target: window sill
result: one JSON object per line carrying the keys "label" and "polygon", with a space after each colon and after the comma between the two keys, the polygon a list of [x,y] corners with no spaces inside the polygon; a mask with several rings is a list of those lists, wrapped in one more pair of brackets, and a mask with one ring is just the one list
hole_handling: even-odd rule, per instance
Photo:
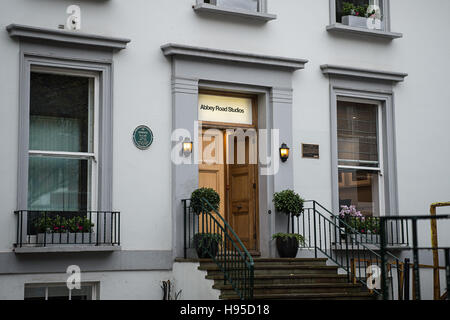
{"label": "window sill", "polygon": [[388,32],[390,31],[375,30],[353,27],[345,25],[338,23],[330,25],[326,27],[327,32],[341,33],[353,35],[359,35],[373,37],[390,40],[398,39],[403,37],[403,33]]}
{"label": "window sill", "polygon": [[193,6],[194,11],[200,13],[208,13],[228,15],[232,16],[236,16],[250,19],[262,22],[267,22],[273,20],[277,18],[277,16],[273,14],[258,12],[249,11],[241,9],[226,8],[204,3],[201,3]]}
{"label": "window sill", "polygon": [[58,246],[53,246],[41,247],[29,246],[17,247],[12,250],[17,254],[52,253],[72,253],[93,252],[107,252],[120,251],[122,246],[102,245],[97,246],[93,245],[64,245]]}

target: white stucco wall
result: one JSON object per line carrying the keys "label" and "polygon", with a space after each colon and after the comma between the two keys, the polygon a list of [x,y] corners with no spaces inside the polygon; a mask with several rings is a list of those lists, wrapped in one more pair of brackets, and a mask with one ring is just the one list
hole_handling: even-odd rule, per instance
{"label": "white stucco wall", "polygon": [[[97,285],[97,298],[101,300],[149,300],[161,300],[163,296],[163,292],[161,288],[162,281],[173,280],[172,273],[167,271],[135,272],[125,271],[127,272],[109,272],[81,273],[81,279],[82,283],[84,282]],[[23,300],[24,296],[24,284],[65,284],[68,277],[66,273],[58,273],[56,274],[13,275],[0,275],[0,300]]]}
{"label": "white stucco wall", "polygon": [[[330,119],[329,82],[320,71],[320,64],[332,64],[397,71],[410,73],[406,81],[395,86],[395,105],[399,210],[401,214],[427,214],[430,202],[449,200],[450,180],[450,127],[447,122],[450,117],[450,82],[448,76],[450,69],[450,47],[448,40],[450,2],[446,0],[391,0],[391,30],[403,33],[403,38],[391,42],[372,39],[332,35],[324,30],[329,21],[328,0],[269,0],[269,12],[278,15],[277,19],[264,25],[226,17],[198,15],[190,8],[195,0],[168,0],[160,1],[134,0],[131,5],[129,1],[15,0],[0,0],[0,155],[0,252],[10,251],[15,238],[15,222],[13,212],[16,208],[18,122],[19,44],[8,36],[5,27],[12,23],[54,28],[66,21],[65,9],[71,4],[79,4],[82,10],[82,32],[130,38],[131,42],[126,49],[114,54],[114,144],[113,197],[114,209],[122,212],[121,240],[124,250],[172,250],[170,139],[172,115],[171,110],[170,63],[161,53],[160,46],[169,42],[244,52],[309,59],[306,69],[293,74],[294,99],[293,122],[294,144],[291,148],[291,159],[294,163],[294,188],[305,198],[318,200],[327,207],[331,208]],[[131,140],[132,129],[141,124],[151,126],[155,136],[153,146],[147,151],[136,150]],[[320,160],[301,159],[300,148],[302,142],[320,144]],[[439,9],[428,15],[430,2]],[[134,281],[139,282],[137,273]]]}
{"label": "white stucco wall", "polygon": [[[200,264],[194,263],[183,262],[174,264],[173,271],[135,271],[113,272],[81,272],[81,279],[82,283],[97,284],[97,298],[101,300],[115,300],[119,299],[142,300],[161,300],[163,296],[162,281],[170,280],[172,284],[172,297],[176,293],[181,292],[178,297],[179,300],[218,300],[220,291],[212,288],[214,281],[205,279],[206,271],[201,271],[197,269]],[[0,300],[22,300],[24,297],[24,288],[25,284],[34,284],[34,285],[51,283],[64,285],[67,281],[68,275],[64,273],[51,273],[53,274],[0,275]]]}
{"label": "white stucco wall", "polygon": [[[171,124],[170,64],[161,54],[160,45],[170,42],[248,52],[310,59],[306,69],[294,73],[294,142],[292,149],[296,189],[306,198],[316,199],[330,208],[331,202],[329,107],[328,79],[321,74],[319,66],[325,63],[408,72],[410,76],[395,88],[396,130],[400,211],[405,214],[424,213],[431,202],[447,200],[450,183],[450,168],[447,164],[450,157],[450,145],[446,143],[450,128],[445,124],[449,114],[450,86],[448,79],[450,46],[444,41],[450,22],[445,17],[446,8],[450,8],[450,3],[445,0],[432,0],[441,9],[426,23],[417,23],[424,20],[421,12],[428,11],[428,4],[418,0],[398,0],[391,3],[392,30],[404,34],[403,38],[389,42],[331,35],[324,30],[328,22],[328,1],[269,1],[269,11],[278,14],[277,20],[262,25],[228,18],[198,15],[190,8],[194,0],[178,0],[156,1],[134,0],[133,5],[120,1],[102,1],[98,2],[2,0],[0,15],[0,39],[2,68],[0,93],[2,98],[0,134],[9,139],[1,139],[2,160],[0,190],[1,198],[1,224],[5,231],[0,233],[0,249],[9,250],[14,234],[11,212],[16,208],[18,78],[18,43],[9,38],[4,28],[11,23],[15,23],[54,28],[66,20],[65,8],[70,4],[80,4],[82,9],[82,32],[127,37],[132,40],[128,48],[114,55],[114,208],[123,214],[122,234],[124,247],[132,249],[171,249],[170,189],[170,165],[169,161]],[[132,145],[130,136],[133,129],[141,123],[149,125],[155,133],[155,142],[148,151],[141,152]],[[320,143],[321,160],[303,160],[299,155],[301,142]]]}

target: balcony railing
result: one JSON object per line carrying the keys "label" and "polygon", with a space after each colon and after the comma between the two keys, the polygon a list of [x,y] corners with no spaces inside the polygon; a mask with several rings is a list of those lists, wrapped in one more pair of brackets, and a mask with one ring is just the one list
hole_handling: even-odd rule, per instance
{"label": "balcony railing", "polygon": [[[333,244],[336,249],[340,248],[339,241],[346,241],[351,245],[357,242],[361,244],[369,245],[373,249],[377,250],[380,245],[380,217],[346,217],[342,218],[338,215],[331,212],[315,201],[305,201],[304,213],[298,217],[291,217],[290,226],[290,232],[298,232],[304,235],[307,243],[313,235],[308,216],[313,208],[314,203],[321,209],[323,213],[339,227],[336,231],[335,240]],[[389,222],[386,226],[385,234],[386,246],[391,249],[409,247],[410,243],[409,232],[410,224],[405,220],[400,221],[394,220]]]}
{"label": "balcony railing", "polygon": [[[316,258],[321,255],[326,257],[332,262],[336,264],[347,276],[349,281],[356,283],[360,283],[367,287],[376,296],[382,294],[381,287],[371,281],[376,275],[377,270],[381,270],[382,262],[382,258],[380,254],[380,248],[376,241],[377,236],[379,242],[380,238],[377,234],[363,234],[359,231],[365,231],[367,230],[356,228],[356,223],[350,224],[334,215],[319,203],[315,201],[306,201],[302,214],[296,218],[291,216],[290,227],[290,232],[301,234],[304,238],[304,242],[300,246],[307,249],[312,249]],[[402,265],[402,261],[386,249],[385,256],[385,260],[389,267],[389,274],[390,288],[395,289],[401,283],[395,279],[399,279],[395,276],[402,271],[397,267]],[[373,221],[373,224],[380,223],[379,221]],[[379,231],[374,228],[373,231]]]}
{"label": "balcony railing", "polygon": [[20,210],[15,212],[17,220],[17,235],[15,247],[44,247],[73,245],[82,246],[120,246],[120,212],[108,211],[44,211]]}
{"label": "balcony railing", "polygon": [[[420,215],[416,216],[389,216],[380,218],[380,224],[381,228],[380,233],[381,244],[380,248],[381,262],[381,272],[383,299],[387,300],[392,299],[409,300],[410,296],[414,300],[438,300],[442,299],[450,300],[448,293],[450,286],[450,249],[448,237],[446,236],[450,227],[450,215]],[[405,274],[397,295],[392,290],[392,285],[389,280],[389,236],[392,224],[407,226],[405,233],[411,233],[411,247],[403,248],[401,252],[403,257],[406,257],[403,269]],[[441,291],[441,277],[444,277],[445,289]],[[437,204],[437,206],[445,206],[442,204]],[[433,283],[433,288],[431,291],[431,283]]]}

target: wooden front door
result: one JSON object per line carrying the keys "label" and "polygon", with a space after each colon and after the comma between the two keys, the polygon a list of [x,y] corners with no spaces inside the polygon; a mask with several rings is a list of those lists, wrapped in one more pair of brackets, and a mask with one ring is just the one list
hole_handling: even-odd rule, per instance
{"label": "wooden front door", "polygon": [[220,204],[219,213],[225,218],[225,173],[224,154],[223,150],[224,146],[223,137],[223,131],[216,129],[210,129],[206,130],[203,130],[201,139],[202,145],[199,156],[199,188],[212,188],[220,195]]}
{"label": "wooden front door", "polygon": [[[245,140],[245,157],[239,155],[238,151],[243,152],[244,148],[238,148],[239,145],[233,135],[227,135],[227,152],[235,151],[228,155],[228,161],[232,162],[227,164],[227,193],[228,197],[227,208],[227,220],[247,249],[253,252],[258,251],[258,226],[257,222],[258,198],[257,164],[252,156],[256,158],[256,146],[251,143],[251,139],[247,138]],[[234,143],[230,141],[234,138]]]}

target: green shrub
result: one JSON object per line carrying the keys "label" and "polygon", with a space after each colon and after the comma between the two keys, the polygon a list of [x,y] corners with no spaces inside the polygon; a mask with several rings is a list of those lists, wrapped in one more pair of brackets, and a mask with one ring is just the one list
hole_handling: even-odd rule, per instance
{"label": "green shrub", "polygon": [[73,233],[87,233],[91,232],[94,225],[91,221],[91,220],[86,217],[81,217],[77,216],[69,220],[68,223],[69,231]]}
{"label": "green shrub", "polygon": [[[375,217],[348,217],[344,219],[344,220],[349,227],[350,227],[357,232],[362,234],[366,234],[370,232],[372,234],[379,234],[380,229],[380,225],[379,218]],[[347,233],[351,233],[351,230],[347,230],[348,229],[350,228],[346,227]]]}
{"label": "green shrub", "polygon": [[213,208],[206,207],[208,209],[217,211],[219,209],[220,201],[220,197],[214,189],[210,188],[200,188],[196,190],[191,194],[191,200],[190,205],[192,209],[195,213],[199,214],[205,209],[205,204],[203,201],[203,199],[207,200],[212,207]]}
{"label": "green shrub", "polygon": [[296,193],[292,190],[283,190],[285,191],[278,192],[274,194],[273,203],[274,201],[275,208],[277,212],[284,213],[288,215],[299,216],[303,211],[304,200]]}
{"label": "green shrub", "polygon": [[219,249],[219,245],[222,240],[221,234],[203,233],[199,233],[194,235],[193,239],[193,243],[198,254],[199,258],[208,258],[211,256],[215,257]]}
{"label": "green shrub", "polygon": [[358,6],[352,3],[346,2],[344,2],[342,12],[343,16],[350,15],[364,17],[368,17],[376,13],[375,9],[371,12],[368,12],[369,5],[368,4],[364,5],[360,5]]}
{"label": "green shrub", "polygon": [[209,247],[211,243],[219,244],[222,240],[222,238],[220,234],[205,233],[198,233],[194,235],[194,243],[197,243],[199,248],[205,247]]}
{"label": "green shrub", "polygon": [[280,238],[284,240],[291,238],[296,238],[298,241],[299,245],[304,245],[305,241],[304,236],[300,235],[301,234],[287,233],[277,233],[272,236],[272,240],[273,238],[274,240]]}
{"label": "green shrub", "polygon": [[47,216],[42,216],[36,221],[35,226],[37,230],[38,233],[52,232],[53,230],[53,219]]}
{"label": "green shrub", "polygon": [[59,215],[53,217],[47,216],[43,216],[38,219],[35,224],[38,233],[64,233],[68,232],[75,233],[82,233],[80,232],[88,233],[92,232],[94,225],[91,220],[84,216],[78,216],[70,218],[63,217]]}

